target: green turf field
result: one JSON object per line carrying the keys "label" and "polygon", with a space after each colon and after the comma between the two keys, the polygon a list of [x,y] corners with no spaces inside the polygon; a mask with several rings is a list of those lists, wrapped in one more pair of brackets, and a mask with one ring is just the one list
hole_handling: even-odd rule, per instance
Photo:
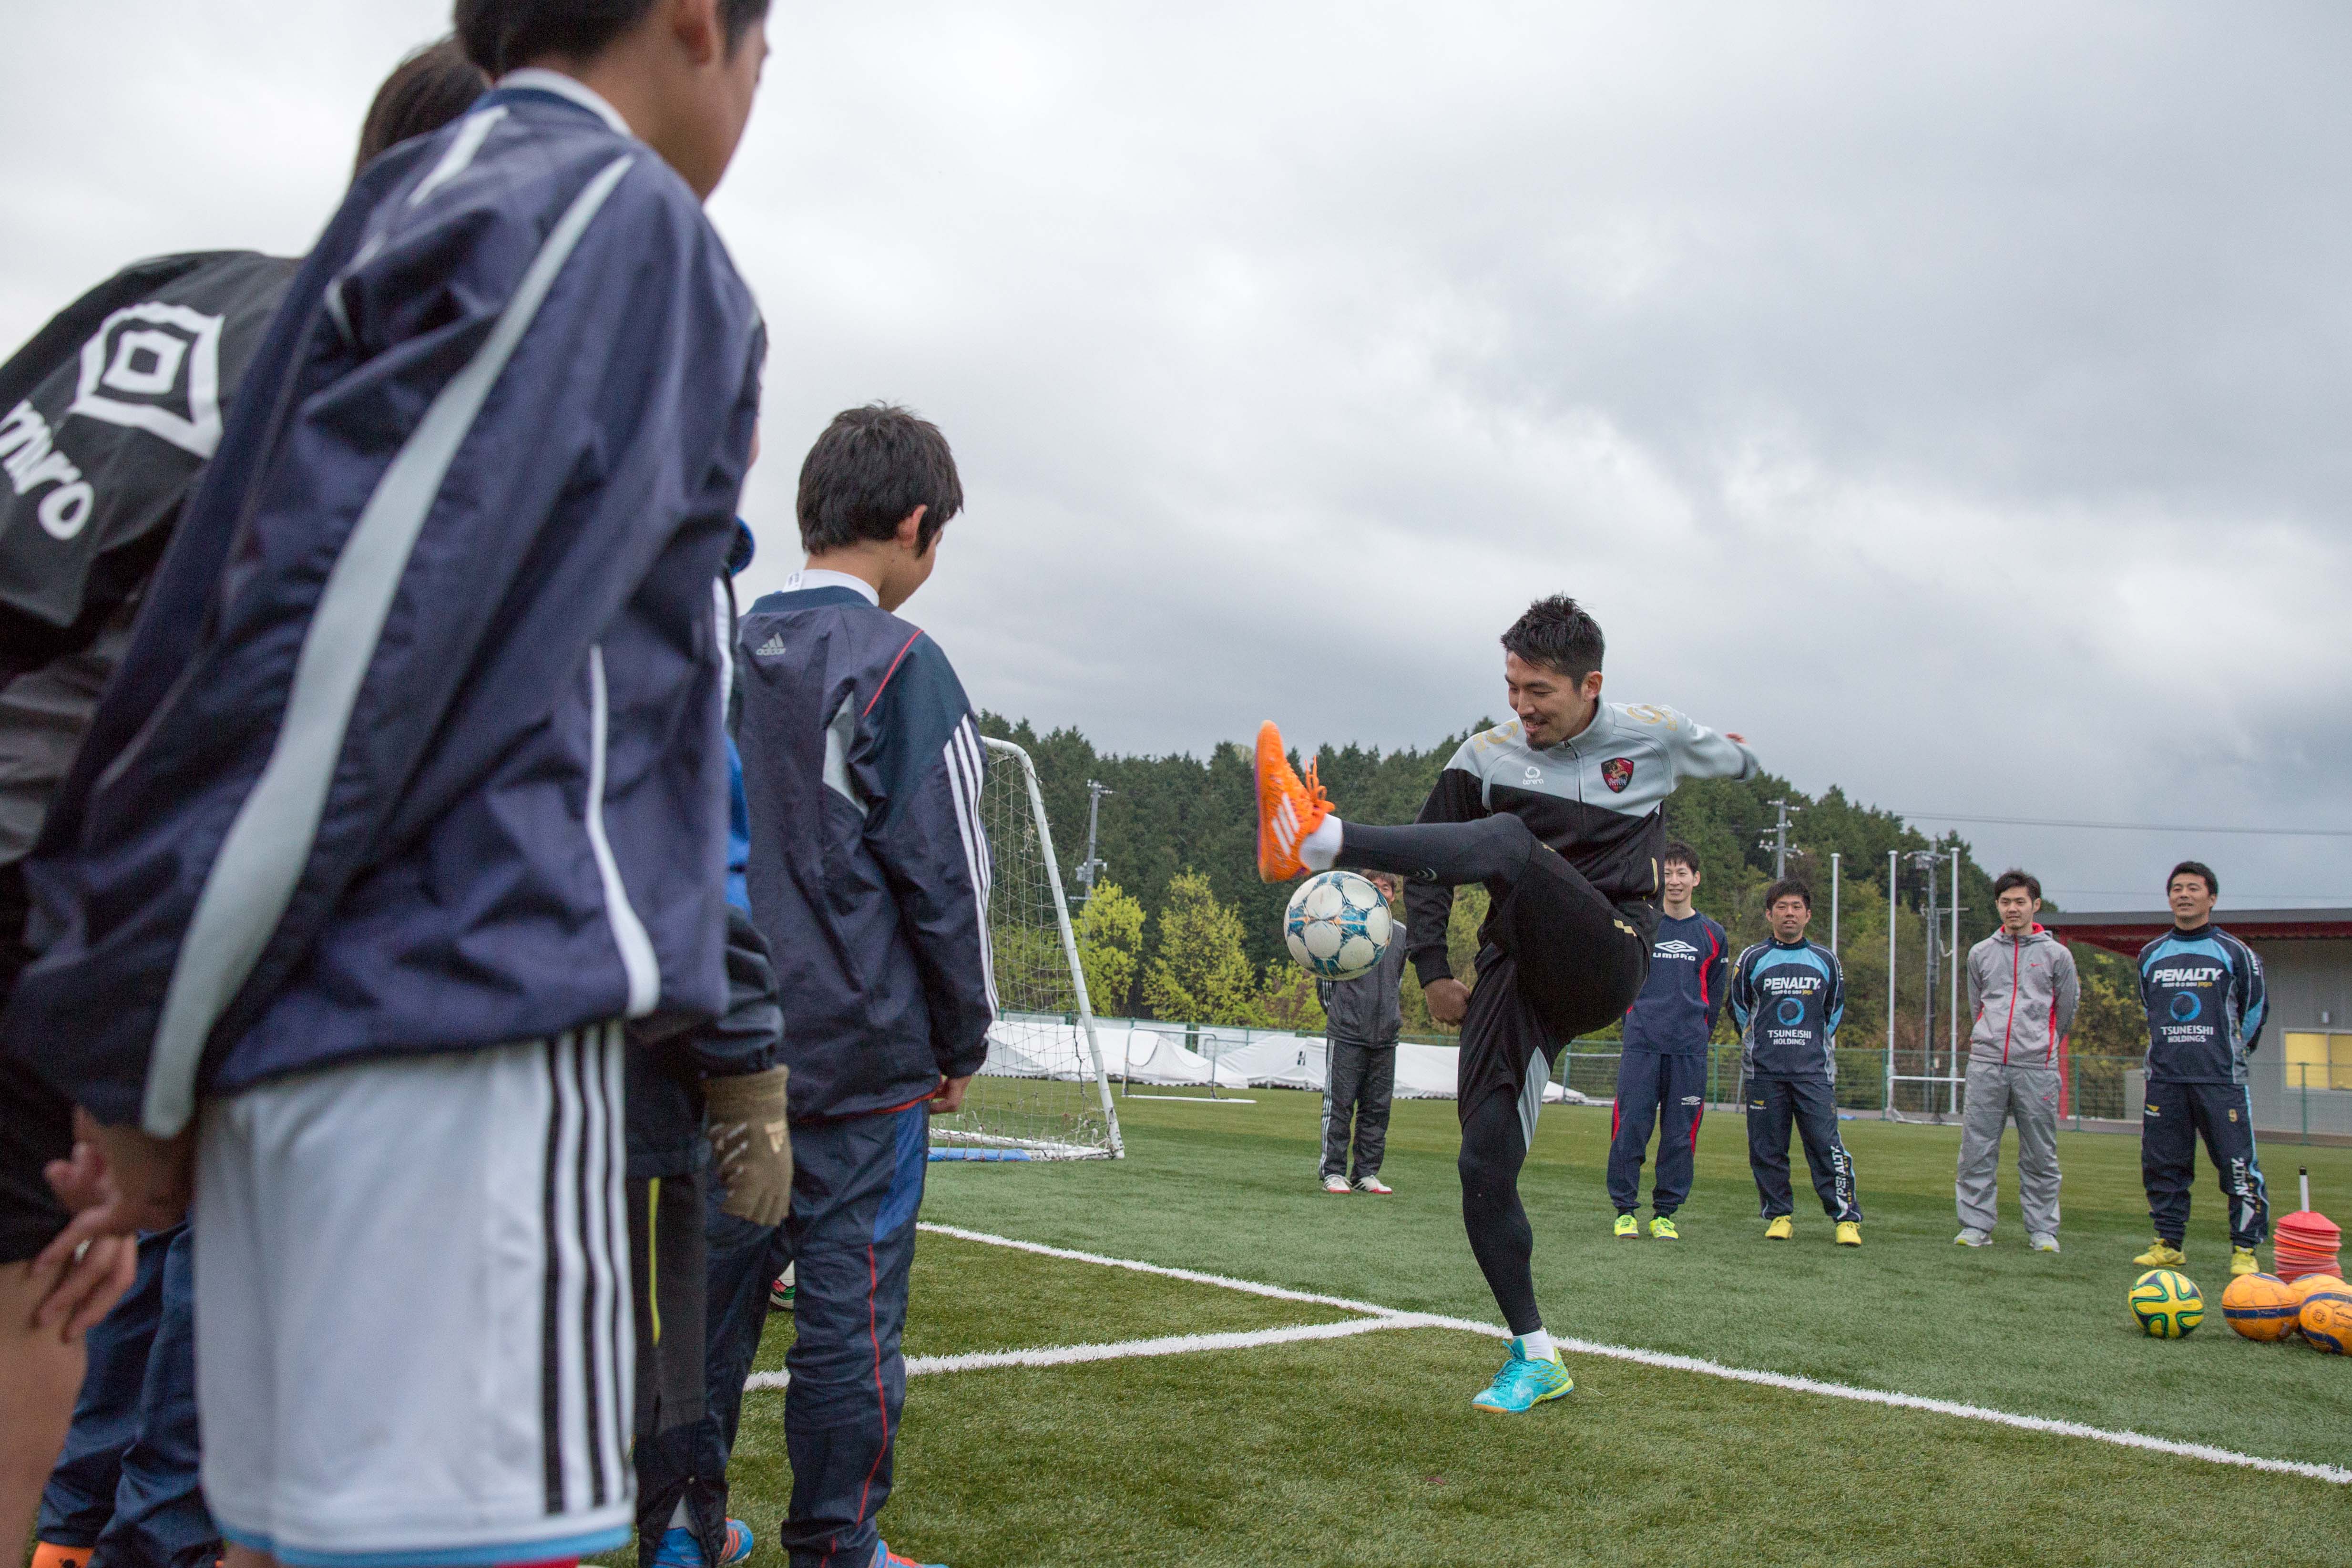
{"label": "green turf field", "polygon": [[[1467,1403],[1501,1359],[1497,1342],[1462,1331],[1385,1329],[1351,1337],[1055,1367],[946,1371],[911,1378],[886,1534],[895,1547],[965,1568],[1050,1563],[2352,1563],[2352,1487],[1586,1355],[1570,1358],[1580,1391],[1522,1418],[1479,1415]],[[1549,1107],[1521,1185],[1537,1228],[1538,1294],[1554,1333],[2326,1466],[2352,1466],[2352,1360],[2239,1340],[2219,1320],[2227,1254],[2219,1194],[2201,1173],[2186,1270],[2209,1291],[2210,1322],[2185,1342],[2145,1340],[2122,1306],[2147,1230],[2134,1139],[2064,1134],[2064,1255],[2028,1254],[2010,1194],[1994,1247],[1952,1247],[1955,1130],[1845,1122],[1867,1218],[1864,1249],[1837,1249],[1799,1171],[1799,1239],[1765,1244],[1736,1120],[1706,1125],[1681,1245],[1611,1239],[1602,1179],[1608,1110]],[[1327,1197],[1314,1184],[1317,1096],[1260,1089],[1255,1105],[1129,1101],[1121,1107],[1130,1158],[1114,1164],[932,1166],[926,1222],[1489,1323],[1496,1317],[1460,1231],[1451,1102],[1400,1102],[1385,1171],[1395,1197]],[[929,1235],[919,1251],[907,1353],[921,1357],[1350,1321],[1352,1313]],[[785,1490],[779,1391],[749,1393],[733,1485],[767,1563]],[[2273,1146],[2264,1152],[2277,1213],[2293,1207],[2295,1164],[2309,1164],[2322,1209],[2352,1211],[2352,1151]],[[779,1366],[789,1327],[774,1318],[760,1364]]]}

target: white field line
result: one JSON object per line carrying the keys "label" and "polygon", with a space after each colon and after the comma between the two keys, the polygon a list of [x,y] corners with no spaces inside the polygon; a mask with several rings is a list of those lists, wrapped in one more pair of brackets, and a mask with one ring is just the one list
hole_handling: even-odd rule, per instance
{"label": "white field line", "polygon": [[[1243,1332],[1185,1336],[1019,1352],[909,1359],[908,1374],[1002,1366],[1049,1366],[1135,1356],[1163,1355],[1333,1338],[1385,1329],[1435,1328],[1507,1339],[1507,1328],[1473,1320],[1402,1311],[1370,1303],[1223,1276],[1078,1251],[927,1222],[919,1228],[972,1242],[1207,1285],[1271,1299],[1328,1306],[1364,1315],[1365,1321]],[[1682,1371],[1790,1392],[1927,1413],[2340,1485],[2352,1485],[2352,1468],[2269,1458],[2208,1445],[2183,1442],[2061,1419],[2020,1415],[1982,1406],[1719,1363],[1711,1360],[1558,1336],[1554,1342],[1564,1353],[1593,1356],[1666,1370]],[[782,1387],[782,1373],[759,1373],[746,1387]]]}
{"label": "white field line", "polygon": [[[905,1372],[909,1376],[1011,1367],[1049,1367],[1111,1360],[1166,1356],[1213,1351],[1250,1349],[1276,1344],[1339,1339],[1375,1331],[1403,1329],[1452,1327],[1450,1321],[1411,1314],[1394,1314],[1255,1331],[1177,1335],[1134,1341],[908,1358]],[[788,1387],[787,1373],[755,1373],[745,1382],[747,1390]]]}

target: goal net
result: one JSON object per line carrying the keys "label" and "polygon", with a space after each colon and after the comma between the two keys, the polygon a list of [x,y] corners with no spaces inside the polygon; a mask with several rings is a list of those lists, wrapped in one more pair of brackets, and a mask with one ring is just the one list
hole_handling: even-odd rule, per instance
{"label": "goal net", "polygon": [[981,806],[993,862],[988,916],[999,1020],[991,1029],[987,1063],[969,1089],[962,1111],[930,1122],[935,1158],[996,1159],[1113,1158],[1121,1155],[1119,1133],[1041,794],[1030,757],[1012,742],[989,738]]}

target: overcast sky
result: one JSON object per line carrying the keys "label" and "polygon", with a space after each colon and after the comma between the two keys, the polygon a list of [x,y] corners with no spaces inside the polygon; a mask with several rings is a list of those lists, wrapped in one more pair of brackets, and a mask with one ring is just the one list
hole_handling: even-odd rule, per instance
{"label": "overcast sky", "polygon": [[[800,454],[836,408],[889,397],[938,419],[955,445],[970,500],[932,585],[908,607],[954,657],[977,704],[1135,752],[1197,751],[1276,717],[1297,742],[1424,743],[1503,705],[1496,636],[1534,595],[1575,593],[1607,628],[1611,696],[1666,702],[1748,736],[1778,773],[1904,812],[2352,829],[2352,12],[2339,6],[1201,4],[1186,6],[917,3],[777,6],[761,107],[713,213],[771,324],[764,448],[744,504],[762,543],[755,589],[797,564],[790,503]],[[13,0],[0,76],[0,340],[13,346],[79,290],[136,256],[202,247],[303,250],[339,197],[364,100],[401,52],[446,26],[446,1]],[[2173,858],[2211,859],[2231,903],[2352,902],[2352,840],[1969,827],[1987,863],[2023,859],[2072,907],[2152,907]]]}

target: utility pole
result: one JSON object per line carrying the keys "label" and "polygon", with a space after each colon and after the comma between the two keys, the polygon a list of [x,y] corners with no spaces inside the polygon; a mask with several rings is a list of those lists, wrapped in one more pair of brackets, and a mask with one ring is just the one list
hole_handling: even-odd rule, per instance
{"label": "utility pole", "polygon": [[1787,861],[1791,852],[1788,841],[1790,816],[1799,813],[1802,808],[1791,807],[1785,797],[1771,803],[1776,809],[1776,821],[1769,837],[1760,842],[1759,847],[1772,850],[1774,855],[1774,879],[1778,880],[1786,875]]}
{"label": "utility pole", "polygon": [[1108,868],[1097,855],[1099,803],[1101,798],[1116,793],[1096,781],[1089,780],[1087,786],[1089,794],[1089,823],[1087,858],[1078,868],[1076,878],[1082,889],[1077,901],[1082,905],[1090,900],[1100,871]]}

